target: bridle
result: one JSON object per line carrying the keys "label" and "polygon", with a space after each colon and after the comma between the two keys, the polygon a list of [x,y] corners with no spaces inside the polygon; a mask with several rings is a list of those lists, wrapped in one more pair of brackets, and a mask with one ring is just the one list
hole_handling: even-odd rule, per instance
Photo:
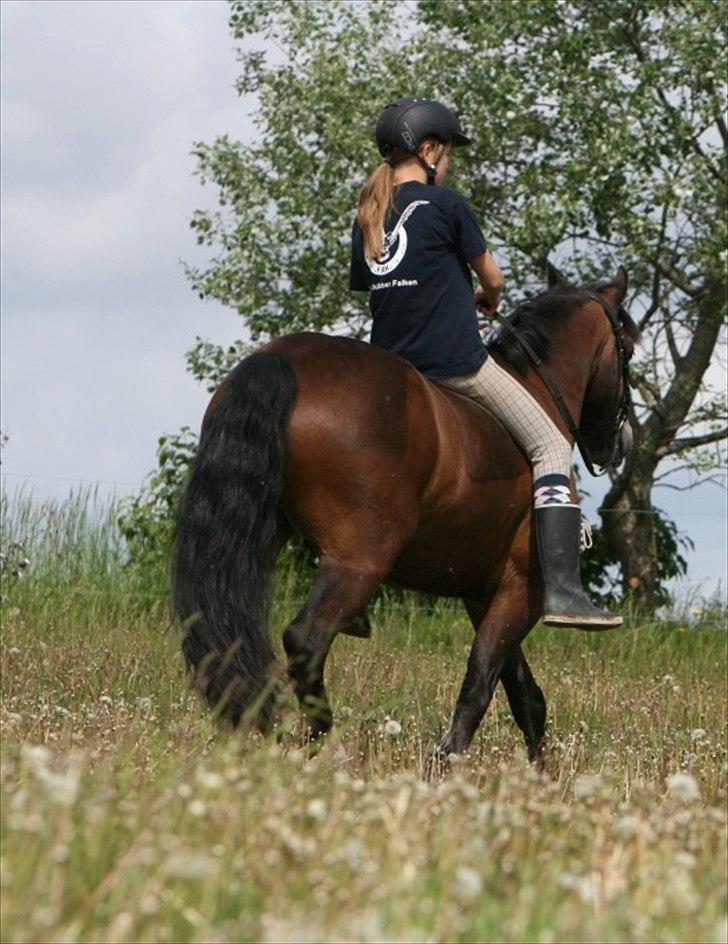
{"label": "bridle", "polygon": [[600,295],[590,291],[582,291],[583,296],[599,303],[608,319],[615,335],[619,370],[623,382],[620,402],[614,415],[604,424],[598,427],[613,436],[614,446],[611,458],[598,472],[591,459],[588,446],[566,403],[564,398],[550,371],[528,342],[513,324],[511,319],[529,302],[522,302],[509,319],[496,312],[495,316],[504,329],[513,335],[514,339],[534,365],[535,369],[548,388],[578,447],[584,463],[591,475],[597,477],[605,474],[608,469],[618,464],[621,459],[620,455],[623,431],[627,423],[631,402],[631,383],[629,373],[629,361],[631,353],[628,349],[620,316],[620,309],[613,308]]}

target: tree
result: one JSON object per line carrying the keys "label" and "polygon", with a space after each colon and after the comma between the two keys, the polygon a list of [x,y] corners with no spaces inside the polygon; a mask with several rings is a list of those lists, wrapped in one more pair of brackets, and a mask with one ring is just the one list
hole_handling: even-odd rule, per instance
{"label": "tree", "polygon": [[[214,297],[236,308],[254,340],[303,328],[344,330],[361,336],[367,325],[367,309],[347,291],[349,233],[356,193],[368,169],[378,161],[370,131],[382,103],[413,91],[452,103],[465,119],[478,144],[456,160],[455,181],[472,199],[509,282],[511,296],[541,288],[545,260],[552,259],[576,283],[601,279],[621,261],[631,274],[631,312],[640,318],[644,341],[636,363],[635,448],[622,470],[614,473],[603,509],[603,535],[621,567],[623,588],[647,611],[657,603],[660,577],[652,495],[653,486],[682,467],[710,477],[719,463],[726,434],[724,398],[710,386],[709,367],[716,362],[726,305],[725,18],[721,0],[421,0],[416,7],[378,2],[309,1],[304,5],[289,0],[231,3],[230,26],[241,47],[238,92],[258,95],[258,140],[246,145],[225,138],[195,146],[199,175],[219,188],[219,211],[195,213],[192,223],[199,241],[214,252],[208,268],[187,268],[192,285],[204,297]],[[226,363],[225,353],[201,342],[190,354],[191,367],[200,377]],[[273,61],[254,41],[284,53]]]}

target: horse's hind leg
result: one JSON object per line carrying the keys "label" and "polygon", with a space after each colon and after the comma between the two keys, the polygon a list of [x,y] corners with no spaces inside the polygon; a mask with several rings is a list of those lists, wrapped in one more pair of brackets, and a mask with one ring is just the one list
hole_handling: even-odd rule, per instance
{"label": "horse's hind leg", "polygon": [[501,671],[501,681],[505,689],[513,716],[524,735],[530,761],[539,764],[542,760],[546,715],[546,703],[543,693],[534,678],[520,646],[518,646],[504,661]]}
{"label": "horse's hind leg", "polygon": [[288,671],[303,711],[308,716],[311,736],[317,737],[329,730],[332,723],[332,715],[324,684],[324,668],[327,655],[337,632],[351,629],[373,596],[383,577],[381,573],[364,573],[322,560],[314,588],[303,608],[283,633],[283,642],[288,658]]}

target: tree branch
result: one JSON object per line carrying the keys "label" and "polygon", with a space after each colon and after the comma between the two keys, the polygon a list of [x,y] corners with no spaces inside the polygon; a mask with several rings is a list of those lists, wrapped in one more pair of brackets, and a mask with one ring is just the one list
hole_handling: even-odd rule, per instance
{"label": "tree branch", "polygon": [[696,286],[689,281],[682,273],[670,264],[658,259],[655,264],[661,274],[683,292],[693,298],[699,298],[704,294],[705,290],[703,286]]}
{"label": "tree branch", "polygon": [[719,441],[728,438],[728,426],[722,429],[701,435],[676,439],[670,443],[660,447],[656,450],[656,454],[661,457],[682,452],[689,449]]}
{"label": "tree branch", "polygon": [[672,490],[681,492],[691,490],[699,486],[710,482],[717,485],[722,488],[726,488],[724,478],[720,478],[717,474],[710,474],[684,486],[679,486],[671,483],[655,481],[654,488],[668,488]]}
{"label": "tree branch", "polygon": [[[653,271],[653,276],[651,290],[651,299],[648,307],[640,320],[639,325],[640,332],[642,332],[652,317],[654,313],[658,310],[660,302],[660,281],[661,271],[659,265],[656,264]],[[656,254],[656,259],[658,259],[662,251],[666,229],[667,216],[668,208],[666,203],[662,210],[660,233]]]}
{"label": "tree branch", "polygon": [[676,368],[679,368],[681,360],[681,356],[678,349],[669,316],[665,318],[664,325],[667,342],[671,357]]}

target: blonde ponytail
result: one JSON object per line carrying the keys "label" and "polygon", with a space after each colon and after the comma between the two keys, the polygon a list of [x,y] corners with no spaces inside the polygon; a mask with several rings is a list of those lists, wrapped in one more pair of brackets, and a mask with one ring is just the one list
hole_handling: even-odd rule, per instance
{"label": "blonde ponytail", "polygon": [[384,224],[392,204],[394,191],[393,178],[393,167],[385,161],[369,176],[360,193],[357,210],[357,218],[363,233],[365,255],[371,259],[377,259],[381,255],[383,248]]}
{"label": "blonde ponytail", "polygon": [[[392,205],[394,193],[394,169],[395,165],[412,158],[412,154],[398,149],[388,160],[379,165],[366,181],[360,193],[357,209],[357,218],[363,234],[365,257],[377,260],[383,252],[384,225]],[[436,165],[446,150],[450,151],[450,146],[434,138],[422,139],[432,144],[435,150],[433,161]]]}

